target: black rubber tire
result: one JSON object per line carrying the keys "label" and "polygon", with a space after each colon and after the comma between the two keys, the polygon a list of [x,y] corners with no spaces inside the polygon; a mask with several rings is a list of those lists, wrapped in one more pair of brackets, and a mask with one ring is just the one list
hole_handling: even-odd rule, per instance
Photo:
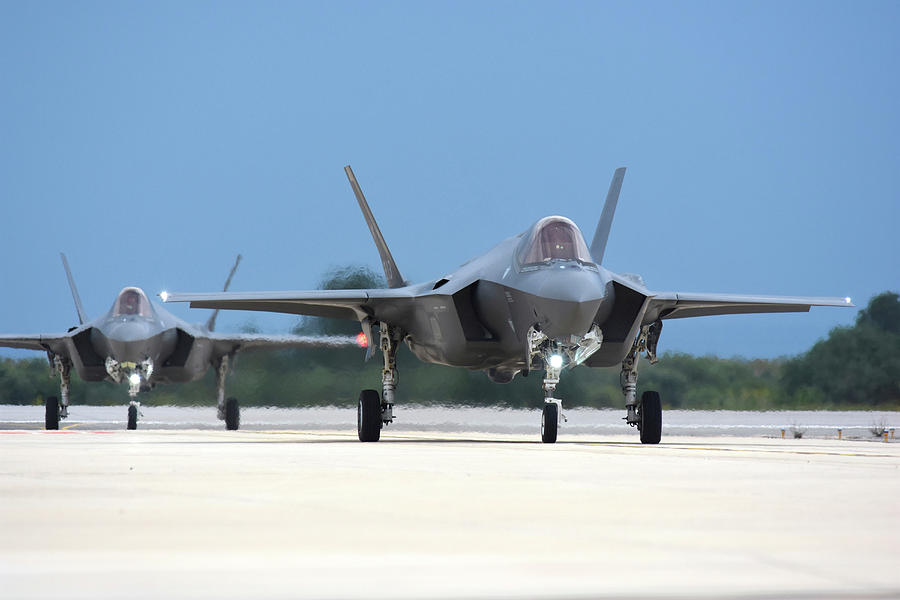
{"label": "black rubber tire", "polygon": [[554,443],[557,441],[559,418],[559,406],[555,403],[545,403],[542,414],[541,433],[541,438],[543,443]]}
{"label": "black rubber tire", "polygon": [[381,401],[379,393],[375,390],[367,389],[360,393],[358,404],[358,437],[361,442],[377,442],[380,438],[380,433],[382,426],[382,418]]}
{"label": "black rubber tire", "polygon": [[45,428],[48,430],[59,430],[60,412],[60,408],[58,398],[55,396],[49,396],[45,402]]}
{"label": "black rubber tire", "polygon": [[225,421],[227,430],[238,430],[240,426],[240,409],[238,401],[236,398],[231,397],[226,400],[225,405]]}
{"label": "black rubber tire", "polygon": [[642,444],[657,444],[661,441],[662,423],[662,412],[660,396],[658,392],[654,391],[645,391],[641,396],[640,417],[641,421],[640,426],[640,439]]}
{"label": "black rubber tire", "polygon": [[137,406],[133,405],[129,405],[128,410],[127,430],[136,430],[138,417],[138,410]]}

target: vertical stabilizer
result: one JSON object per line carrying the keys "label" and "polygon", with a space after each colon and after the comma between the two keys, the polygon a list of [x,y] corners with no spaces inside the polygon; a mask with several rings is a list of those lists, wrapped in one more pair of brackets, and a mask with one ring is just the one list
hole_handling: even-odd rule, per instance
{"label": "vertical stabilizer", "polygon": [[[224,285],[223,291],[227,291],[238,266],[242,259],[242,255],[238,254],[235,262],[228,276]],[[220,309],[216,309],[210,317],[207,323],[207,329],[211,332],[213,331],[215,326],[217,317]]]}
{"label": "vertical stabilizer", "polygon": [[61,252],[60,255],[66,274],[69,286],[72,294],[79,320],[79,324],[84,324],[88,319],[87,315],[86,315],[79,295],[65,254]]}
{"label": "vertical stabilizer", "polygon": [[594,261],[597,265],[601,265],[610,232],[613,218],[617,205],[618,199],[626,169],[625,167],[621,167],[616,170],[612,179],[604,206],[590,248],[590,253]]}
{"label": "vertical stabilizer", "polygon": [[387,282],[389,288],[395,288],[402,287],[407,284],[403,279],[390,252],[351,168],[348,164],[345,171],[371,233],[381,258],[382,263]]}

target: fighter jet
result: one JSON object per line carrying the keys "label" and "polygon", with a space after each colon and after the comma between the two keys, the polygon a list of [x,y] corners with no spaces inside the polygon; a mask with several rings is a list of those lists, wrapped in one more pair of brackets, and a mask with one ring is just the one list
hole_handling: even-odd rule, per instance
{"label": "fighter jet", "polygon": [[365,442],[379,441],[381,428],[392,422],[397,383],[396,352],[402,341],[421,361],[484,371],[493,383],[509,383],[515,375],[543,371],[542,442],[553,443],[557,438],[562,405],[554,393],[564,371],[579,366],[620,368],[627,423],[638,429],[642,444],[656,444],[661,440],[662,414],[660,393],[648,390],[637,396],[638,360],[643,353],[651,364],[657,362],[657,348],[664,320],[711,315],[808,311],[811,306],[853,306],[848,298],[784,297],[650,291],[639,276],[614,273],[602,265],[607,242],[626,168],[616,169],[590,247],[573,221],[561,216],[547,216],[534,223],[529,229],[502,242],[483,255],[466,262],[455,271],[424,283],[410,285],[401,275],[349,165],[344,168],[380,255],[389,289],[167,294],[166,300],[190,302],[190,307],[280,312],[358,320],[369,342],[367,360],[378,347],[383,355],[382,392],[362,390],[358,403],[358,438]]}
{"label": "fighter jet", "polygon": [[[216,370],[218,419],[225,421],[227,430],[237,430],[241,421],[238,399],[225,397],[225,380],[231,358],[240,350],[302,347],[356,345],[356,338],[340,336],[314,336],[243,334],[222,334],[213,332],[218,311],[212,314],[205,326],[187,323],[151,302],[141,288],[131,286],[123,288],[106,314],[92,321],[86,316],[65,255],[60,254],[78,314],[79,325],[59,334],[0,334],[0,346],[46,351],[52,372],[58,372],[60,379],[60,398],[49,396],[45,403],[45,429],[59,429],[59,420],[68,417],[70,377],[73,366],[83,381],[127,382],[130,400],[126,428],[135,430],[140,413],[139,392],[149,390],[159,383],[194,381],[204,376],[210,366]],[[241,259],[239,254],[224,287],[226,291]]]}

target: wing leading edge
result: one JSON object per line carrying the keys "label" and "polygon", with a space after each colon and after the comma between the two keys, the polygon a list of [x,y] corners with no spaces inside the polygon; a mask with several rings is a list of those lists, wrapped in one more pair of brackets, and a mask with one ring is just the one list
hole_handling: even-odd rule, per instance
{"label": "wing leading edge", "polygon": [[202,308],[261,311],[336,318],[361,321],[372,314],[376,306],[384,302],[399,301],[413,298],[413,294],[401,288],[396,289],[326,290],[269,292],[175,293],[162,294],[164,302],[189,302],[191,308]]}
{"label": "wing leading edge", "polygon": [[704,316],[739,314],[800,312],[808,312],[812,306],[854,307],[849,298],[820,297],[744,295],[670,292],[656,293],[651,292],[645,320],[685,318]]}
{"label": "wing leading edge", "polygon": [[43,350],[51,350],[57,354],[61,354],[65,353],[65,342],[70,336],[67,334],[4,334],[0,336],[0,347],[16,348],[42,351]]}

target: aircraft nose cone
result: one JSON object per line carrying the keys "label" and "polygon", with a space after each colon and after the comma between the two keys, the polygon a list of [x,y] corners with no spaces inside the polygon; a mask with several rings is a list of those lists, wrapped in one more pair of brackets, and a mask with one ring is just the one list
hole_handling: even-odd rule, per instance
{"label": "aircraft nose cone", "polygon": [[580,336],[588,331],[601,308],[611,295],[610,283],[600,276],[597,272],[580,268],[555,268],[544,273],[538,284],[534,310],[542,329],[549,337],[563,339],[573,335]]}
{"label": "aircraft nose cone", "polygon": [[106,323],[93,334],[95,346],[101,349],[102,354],[112,357],[118,361],[138,362],[148,357],[153,358],[173,349],[176,335],[175,330],[166,330],[159,323],[139,318],[119,319]]}
{"label": "aircraft nose cone", "polygon": [[543,273],[544,277],[540,279],[538,287],[538,295],[543,298],[576,303],[597,301],[603,299],[607,294],[606,287],[607,283],[597,272],[578,267],[559,265]]}
{"label": "aircraft nose cone", "polygon": [[159,333],[161,329],[157,323],[146,319],[135,317],[121,318],[121,317],[105,324],[102,328],[102,332],[105,337],[112,341],[128,343],[147,339]]}

